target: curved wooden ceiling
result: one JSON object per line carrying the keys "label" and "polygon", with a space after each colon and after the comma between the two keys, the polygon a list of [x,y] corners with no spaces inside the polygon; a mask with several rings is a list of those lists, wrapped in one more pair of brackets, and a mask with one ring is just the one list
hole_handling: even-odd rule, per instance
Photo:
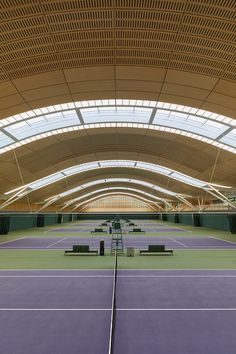
{"label": "curved wooden ceiling", "polygon": [[[1,52],[0,71],[0,119],[33,109],[50,105],[81,100],[109,98],[127,98],[155,100],[186,105],[225,115],[236,119],[236,37],[235,0],[142,0],[64,0],[30,0],[23,2],[19,0],[1,0],[0,33]],[[102,159],[130,158],[162,164],[192,176],[217,183],[235,185],[235,155],[224,151],[219,152],[217,148],[191,139],[166,133],[113,128],[105,131],[96,129],[89,131],[64,134],[39,141],[0,156],[0,193],[23,184],[18,171],[20,167],[24,183],[31,181],[75,164]]]}
{"label": "curved wooden ceiling", "polygon": [[235,57],[236,47],[235,0],[209,0],[86,0],[74,1],[70,0],[40,1],[2,0],[0,29],[1,57],[0,75],[1,79],[1,118],[31,109],[58,103],[97,98],[139,98],[172,102],[197,107],[236,118],[236,69]]}

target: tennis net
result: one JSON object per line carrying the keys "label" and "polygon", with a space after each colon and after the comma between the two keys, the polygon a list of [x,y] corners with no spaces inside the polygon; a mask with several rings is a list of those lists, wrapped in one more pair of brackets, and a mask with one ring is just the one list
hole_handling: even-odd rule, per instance
{"label": "tennis net", "polygon": [[114,267],[113,276],[113,281],[112,300],[111,319],[110,329],[109,348],[109,354],[113,354],[114,352],[114,336],[115,332],[116,314],[116,292],[117,274],[117,251],[115,251]]}

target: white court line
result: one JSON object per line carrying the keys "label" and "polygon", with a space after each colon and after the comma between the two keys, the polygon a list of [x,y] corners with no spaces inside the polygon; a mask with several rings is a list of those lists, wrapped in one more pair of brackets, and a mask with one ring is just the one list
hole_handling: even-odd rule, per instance
{"label": "white court line", "polygon": [[30,237],[25,237],[27,236],[19,238],[13,240],[2,242],[1,241],[0,246],[3,244],[11,243],[12,242],[23,239],[29,238]]}
{"label": "white court line", "polygon": [[[162,271],[166,272],[187,271],[187,272],[204,271],[214,272],[215,271],[236,271],[236,268],[189,268],[162,268],[147,268],[143,269],[139,268],[135,269],[129,268],[121,268],[123,269],[118,269],[118,271],[133,271],[137,272],[142,271],[153,271],[162,272]],[[93,269],[95,271],[100,269]],[[12,269],[9,269],[9,271],[12,271]],[[2,271],[5,271],[3,268]],[[25,269],[28,270],[30,269]],[[7,268],[6,270],[8,270]],[[20,270],[22,270],[21,268]],[[43,270],[42,268],[41,270]],[[63,270],[62,268],[61,270]],[[74,270],[76,270],[75,268]],[[108,268],[107,270],[109,270]]]}
{"label": "white court line", "polygon": [[[223,272],[228,271],[232,271],[236,272],[236,268],[195,268],[191,269],[185,268],[162,268],[164,269],[158,268],[147,268],[143,269],[139,268],[135,269],[129,268],[121,268],[123,269],[118,269],[118,271],[136,271],[134,272],[146,271],[144,272],[150,271],[163,272],[161,271],[168,272],[172,272],[181,271],[188,272],[203,271],[207,271],[211,272],[218,271]],[[67,269],[63,268],[57,269],[54,268],[50,269],[41,269],[43,268],[35,269],[20,268],[18,269],[0,269],[0,273],[3,272],[20,272],[24,271],[31,272],[37,272],[41,271],[50,272],[61,272],[59,271],[73,272],[77,271],[82,272],[91,272],[93,271],[98,272],[102,271],[101,272],[105,271],[109,272],[113,271],[113,268],[103,269],[105,268],[97,269],[99,268],[93,269],[81,269],[75,268]]]}
{"label": "white court line", "polygon": [[[236,278],[236,275],[216,275],[212,274],[214,275],[117,275],[118,278]],[[0,277],[1,279],[1,275]]]}
{"label": "white court line", "polygon": [[51,247],[65,240],[67,238],[64,238],[60,240],[53,243],[46,247],[46,249]]}
{"label": "white court line", "polygon": [[207,236],[210,238],[225,242],[235,245],[236,245],[236,242],[232,242],[232,241],[225,240],[212,236]]}
{"label": "white court line", "polygon": [[[81,272],[88,271],[93,271],[97,272],[104,271],[112,272],[113,270],[113,268],[103,269],[105,268],[98,269],[100,268],[92,269],[81,269],[75,268],[67,269],[69,268],[63,269],[64,268],[56,269],[55,268],[49,269],[41,269],[43,268],[37,269],[32,269],[20,268],[18,269],[0,269],[0,273],[3,272],[7,271],[12,272],[24,271],[31,272],[46,271],[58,272],[63,271],[72,272],[77,271]],[[126,270],[130,270],[132,269],[128,269]],[[156,270],[158,269],[154,269],[152,270]],[[231,270],[230,268],[229,270]]]}
{"label": "white court line", "polygon": [[179,241],[178,241],[172,237],[170,236],[168,236],[169,239],[176,242],[177,243],[185,247],[186,248],[188,248],[188,246],[183,243]]}
{"label": "white court line", "polygon": [[[20,247],[11,246],[1,247],[1,243],[0,245],[0,250],[33,250],[56,251],[60,251],[65,249],[65,247],[49,248],[47,247],[52,247],[52,245],[46,247],[42,246],[18,246]],[[190,248],[187,246],[184,247],[188,247],[188,249],[186,248],[182,249],[173,247],[172,249],[176,251],[217,251],[221,250],[228,251],[236,251],[236,247],[234,248],[230,246],[213,246],[219,248],[206,248],[206,246],[196,246],[197,247],[202,247],[200,248]],[[135,249],[139,249],[140,245],[137,245],[137,248],[135,246]],[[111,249],[107,246],[107,248],[105,245],[105,250]],[[164,241],[167,243],[173,241],[169,240],[171,241]],[[125,245],[124,249],[126,247]],[[194,247],[196,247],[195,246],[191,246]]]}
{"label": "white court line", "polygon": [[[149,311],[200,311],[236,311],[236,308],[116,308],[116,311],[144,311],[142,312]],[[0,311],[111,311],[111,308],[0,308]]]}
{"label": "white court line", "polygon": [[72,308],[74,309],[70,308],[0,308],[0,311],[111,311],[111,308]]}
{"label": "white court line", "polygon": [[117,308],[116,311],[236,311],[236,308],[136,308]]}
{"label": "white court line", "polygon": [[[214,275],[117,275],[117,278],[169,278],[236,278],[236,275],[216,275],[212,274]],[[111,275],[0,275],[0,278],[112,278],[115,276]]]}
{"label": "white court line", "polygon": [[0,278],[113,278],[113,275],[0,275]]}

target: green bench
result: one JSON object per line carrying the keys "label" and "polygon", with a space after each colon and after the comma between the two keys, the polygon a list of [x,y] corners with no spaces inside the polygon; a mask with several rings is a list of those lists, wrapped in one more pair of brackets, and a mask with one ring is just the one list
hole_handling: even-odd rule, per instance
{"label": "green bench", "polygon": [[140,250],[140,255],[173,255],[173,250],[169,250],[165,249],[165,245],[149,245],[147,250]]}
{"label": "green bench", "polygon": [[133,230],[130,230],[129,233],[145,233],[145,231],[140,228],[133,228]]}
{"label": "green bench", "polygon": [[65,250],[65,255],[98,255],[98,250],[90,250],[90,249],[89,245],[73,245],[72,248],[72,250]]}
{"label": "green bench", "polygon": [[127,224],[129,225],[127,226],[137,226],[135,223],[131,222]]}
{"label": "green bench", "polygon": [[107,231],[102,228],[96,228],[92,231],[90,232],[92,233],[107,233]]}
{"label": "green bench", "polygon": [[100,225],[98,226],[108,226],[107,222],[104,222]]}

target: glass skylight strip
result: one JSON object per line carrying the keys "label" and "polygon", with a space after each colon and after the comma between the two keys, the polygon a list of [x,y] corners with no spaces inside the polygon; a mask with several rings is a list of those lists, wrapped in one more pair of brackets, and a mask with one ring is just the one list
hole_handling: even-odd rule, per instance
{"label": "glass skylight strip", "polygon": [[104,179],[96,180],[83,184],[71,189],[59,194],[53,196],[45,200],[46,201],[52,200],[55,199],[57,200],[90,187],[100,184],[113,183],[126,183],[137,184],[141,186],[143,186],[161,193],[172,196],[178,196],[179,194],[150,183],[141,180],[124,178],[106,178],[108,179]]}
{"label": "glass skylight strip", "polygon": [[158,197],[148,193],[139,189],[132,188],[128,187],[105,187],[107,188],[97,189],[96,190],[78,197],[70,200],[65,203],[64,205],[70,205],[75,203],[82,199],[84,199],[93,195],[99,193],[106,191],[110,191],[115,190],[118,192],[120,190],[135,192],[138,196],[138,194],[145,195],[145,196],[158,201],[163,201],[163,198]]}
{"label": "glass skylight strip", "polygon": [[23,120],[37,116],[43,115],[54,112],[60,112],[77,108],[87,108],[111,106],[116,106],[114,107],[123,106],[128,106],[147,108],[158,108],[158,112],[162,110],[166,112],[169,111],[169,112],[174,111],[177,113],[189,114],[201,117],[209,118],[209,119],[217,121],[226,123],[229,125],[236,126],[236,121],[232,118],[211,112],[187,106],[162,102],[151,101],[145,100],[123,99],[105,99],[101,100],[95,100],[87,101],[73,102],[44,107],[30,111],[24,112],[1,120],[1,125],[5,126],[17,121]]}
{"label": "glass skylight strip", "polygon": [[116,107],[111,107],[91,108],[79,109],[85,123],[86,124],[96,123],[101,122],[127,122],[148,123],[153,109],[132,106],[130,107],[120,107],[114,106]]}
{"label": "glass skylight strip", "polygon": [[14,140],[10,138],[10,137],[6,135],[2,132],[0,130],[0,149],[5,147],[15,142],[14,141]]}
{"label": "glass skylight strip", "polygon": [[[116,167],[123,168],[133,168],[140,169],[167,176],[174,179],[186,184],[199,188],[203,188],[212,184],[186,175],[174,170],[158,165],[150,163],[140,161],[126,160],[105,160],[103,161],[99,161],[91,162],[74,166],[60,171],[28,184],[13,190],[4,194],[9,194],[14,192],[18,189],[26,188],[27,187],[32,190],[36,190],[44,187],[50,184],[57,182],[66,177],[73,176],[73,175],[96,169],[105,168],[112,168]],[[218,185],[218,187],[227,187]]]}
{"label": "glass skylight strip", "polygon": [[[82,125],[78,125],[62,128],[64,129],[57,129],[44,133],[35,135],[17,142],[18,143],[11,143],[2,148],[0,146],[0,154],[10,151],[19,147],[30,143],[39,140],[46,138],[50,136],[62,134],[75,131],[87,129],[108,128],[126,128],[124,127],[133,128],[146,129],[162,131],[179,135],[187,136],[187,137],[201,141],[215,146],[218,142],[208,138],[195,134],[175,129],[164,127],[152,125],[132,123],[97,123],[99,124]],[[230,152],[236,154],[236,148],[225,143],[221,143],[220,145],[216,145],[222,149]]]}
{"label": "glass skylight strip", "polygon": [[234,129],[220,139],[220,142],[224,144],[225,143],[235,148],[236,148],[236,129]]}
{"label": "glass skylight strip", "polygon": [[107,193],[103,194],[100,194],[102,195],[92,198],[90,198],[84,202],[77,205],[76,208],[76,209],[81,207],[84,205],[85,207],[94,203],[94,202],[98,202],[108,198],[111,196],[114,197],[124,197],[130,198],[133,200],[141,202],[145,204],[145,205],[149,205],[155,203],[147,200],[147,199],[140,197],[136,196],[135,194],[127,193]]}
{"label": "glass skylight strip", "polygon": [[44,178],[29,184],[28,185],[31,189],[36,190],[40,188],[44,187],[48,185],[56,182],[66,177],[61,173],[59,171],[58,173],[51,175],[48,176]]}
{"label": "glass skylight strip", "polygon": [[128,196],[136,199],[141,200],[149,204],[156,204],[155,202],[142,197],[135,194],[136,193],[118,192],[111,192],[107,191],[106,193],[103,193],[93,197],[90,197],[84,201],[77,204],[76,206],[77,208],[87,203],[89,203],[94,200],[100,199],[106,197],[113,196],[117,196],[121,195],[124,196]]}
{"label": "glass skylight strip", "polygon": [[157,113],[153,120],[153,124],[178,129],[182,131],[188,131],[188,132],[207,137],[212,139],[216,139],[220,135],[224,133],[229,127],[220,123],[207,121],[207,119],[203,119],[195,116],[190,116],[182,117],[178,116],[175,112],[171,112],[173,113],[167,117]]}
{"label": "glass skylight strip", "polygon": [[[0,154],[37,140],[51,135],[43,135],[48,133],[54,135],[64,133],[73,130],[87,129],[103,127],[126,127],[150,129],[162,131],[187,136],[214,145],[231,152],[236,153],[235,142],[229,136],[228,139],[224,139],[224,132],[227,135],[228,128],[236,126],[236,121],[231,118],[203,110],[181,105],[143,100],[115,99],[107,99],[103,100],[98,100],[74,102],[45,107],[21,113],[4,119],[0,121],[0,126],[17,139],[18,143],[9,143],[0,147]],[[75,109],[80,110],[80,113],[84,118],[86,124],[80,128],[81,123]],[[153,124],[149,125],[149,118],[155,113]],[[217,137],[220,137],[221,145],[216,145]],[[157,109],[156,113],[153,109]]]}
{"label": "glass skylight strip", "polygon": [[74,125],[76,126],[81,124],[75,111],[68,111],[66,115],[61,112],[54,114],[45,115],[44,117],[37,117],[41,119],[40,120],[33,118],[26,121],[18,122],[14,124],[8,126],[4,129],[13,136],[20,141],[30,137],[57,129],[65,128],[70,127]]}

